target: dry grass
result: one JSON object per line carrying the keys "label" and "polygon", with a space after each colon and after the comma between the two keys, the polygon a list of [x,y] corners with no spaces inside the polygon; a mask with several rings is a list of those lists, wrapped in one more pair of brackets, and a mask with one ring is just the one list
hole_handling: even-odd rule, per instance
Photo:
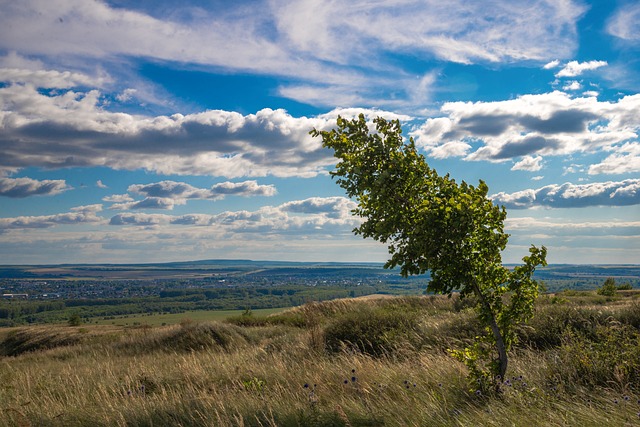
{"label": "dry grass", "polygon": [[[287,314],[306,318],[306,327],[296,327],[283,324],[246,328],[216,323],[133,329],[93,326],[81,331],[77,328],[24,328],[21,333],[32,338],[47,336],[60,344],[0,359],[0,426],[379,426],[621,426],[638,424],[640,407],[638,390],[618,384],[594,389],[579,385],[570,388],[561,383],[550,384],[549,374],[554,352],[521,348],[513,354],[510,372],[513,381],[500,396],[478,396],[467,388],[464,367],[448,356],[443,348],[462,336],[472,317],[468,311],[452,312],[454,301],[442,298],[405,298],[392,300],[342,301],[307,305]],[[394,352],[378,358],[355,352],[326,353],[320,344],[324,327],[345,313],[357,311],[360,304],[387,311],[393,303],[396,309],[420,312],[419,325],[424,334],[450,336],[426,341],[430,344],[420,349],[406,349],[400,358]],[[226,345],[218,341],[217,335],[225,335]]]}

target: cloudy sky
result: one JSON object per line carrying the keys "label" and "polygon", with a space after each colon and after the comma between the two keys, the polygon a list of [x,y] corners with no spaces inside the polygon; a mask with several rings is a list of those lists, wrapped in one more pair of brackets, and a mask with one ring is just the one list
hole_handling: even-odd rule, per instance
{"label": "cloudy sky", "polygon": [[640,254],[640,5],[637,1],[521,0],[349,0],[187,0],[180,2],[160,0],[0,0],[0,263],[156,262],[210,258],[309,261],[386,261],[386,247],[351,235],[359,220],[349,214],[354,205],[328,175],[334,164],[332,153],[307,134],[311,128],[330,129],[338,115],[398,118],[437,171],[474,184],[485,179],[495,202],[508,207],[507,231],[512,235],[503,260],[516,263],[532,244],[548,246],[550,263],[639,263]]}

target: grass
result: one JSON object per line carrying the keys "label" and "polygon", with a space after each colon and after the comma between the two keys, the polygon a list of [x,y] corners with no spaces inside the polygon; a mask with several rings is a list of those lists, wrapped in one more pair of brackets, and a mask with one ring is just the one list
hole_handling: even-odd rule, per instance
{"label": "grass", "polygon": [[[144,315],[138,315],[118,316],[114,318],[94,318],[90,320],[95,324],[104,325],[133,326],[145,325],[156,326],[163,326],[177,324],[182,322],[187,319],[199,322],[216,321],[221,321],[230,317],[241,315],[244,310],[218,310],[208,311],[200,310],[198,311],[189,311],[182,313],[171,313]],[[252,311],[253,315],[257,317],[261,317],[266,316],[284,311],[287,308],[271,308],[269,309],[257,309]]]}
{"label": "grass", "polygon": [[[447,355],[446,348],[464,344],[478,326],[468,308],[447,297],[418,297],[377,300],[346,300],[309,304],[270,316],[268,322],[252,322],[250,327],[234,318],[226,322],[188,320],[175,325],[128,327],[110,325],[29,327],[4,330],[0,335],[0,348],[14,350],[0,359],[0,426],[337,426],[628,426],[640,424],[640,381],[622,367],[638,368],[638,327],[633,325],[640,317],[636,294],[595,305],[594,295],[566,296],[563,303],[552,303],[550,298],[540,300],[535,324],[522,330],[521,343],[510,358],[509,382],[500,395],[480,396],[467,386],[465,367]],[[369,337],[352,335],[338,348],[331,345],[344,331],[342,326],[358,324],[372,318],[387,320],[361,328],[363,334],[378,338],[380,347],[358,346]],[[625,334],[627,346],[606,345],[613,331]],[[400,327],[411,333],[397,333]],[[578,312],[578,321],[570,322]]]}

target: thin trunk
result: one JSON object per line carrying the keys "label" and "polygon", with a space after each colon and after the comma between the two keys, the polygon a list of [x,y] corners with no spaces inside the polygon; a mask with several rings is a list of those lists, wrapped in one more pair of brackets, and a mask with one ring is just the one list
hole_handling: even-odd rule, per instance
{"label": "thin trunk", "polygon": [[481,303],[490,315],[489,324],[495,339],[499,360],[499,365],[498,374],[502,380],[504,380],[508,364],[508,358],[506,348],[502,334],[497,324],[494,313],[481,291],[477,283],[473,282],[473,288],[475,293],[478,297]]}

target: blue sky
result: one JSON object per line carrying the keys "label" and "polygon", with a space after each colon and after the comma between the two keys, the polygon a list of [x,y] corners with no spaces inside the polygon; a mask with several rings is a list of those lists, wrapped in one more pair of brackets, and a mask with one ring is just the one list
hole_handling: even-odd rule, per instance
{"label": "blue sky", "polygon": [[485,179],[495,202],[508,208],[507,231],[512,235],[503,261],[518,262],[531,244],[548,246],[550,263],[637,263],[640,258],[640,7],[637,1],[509,0],[451,0],[329,1],[325,0],[175,1],[0,0],[0,253],[3,264],[106,262],[155,262],[218,258],[307,261],[386,261],[386,247],[351,234],[359,219],[349,214],[354,205],[328,175],[334,164],[332,154],[307,134],[311,128],[331,129],[338,115],[399,118],[406,135],[413,137],[433,168],[473,184]]}

